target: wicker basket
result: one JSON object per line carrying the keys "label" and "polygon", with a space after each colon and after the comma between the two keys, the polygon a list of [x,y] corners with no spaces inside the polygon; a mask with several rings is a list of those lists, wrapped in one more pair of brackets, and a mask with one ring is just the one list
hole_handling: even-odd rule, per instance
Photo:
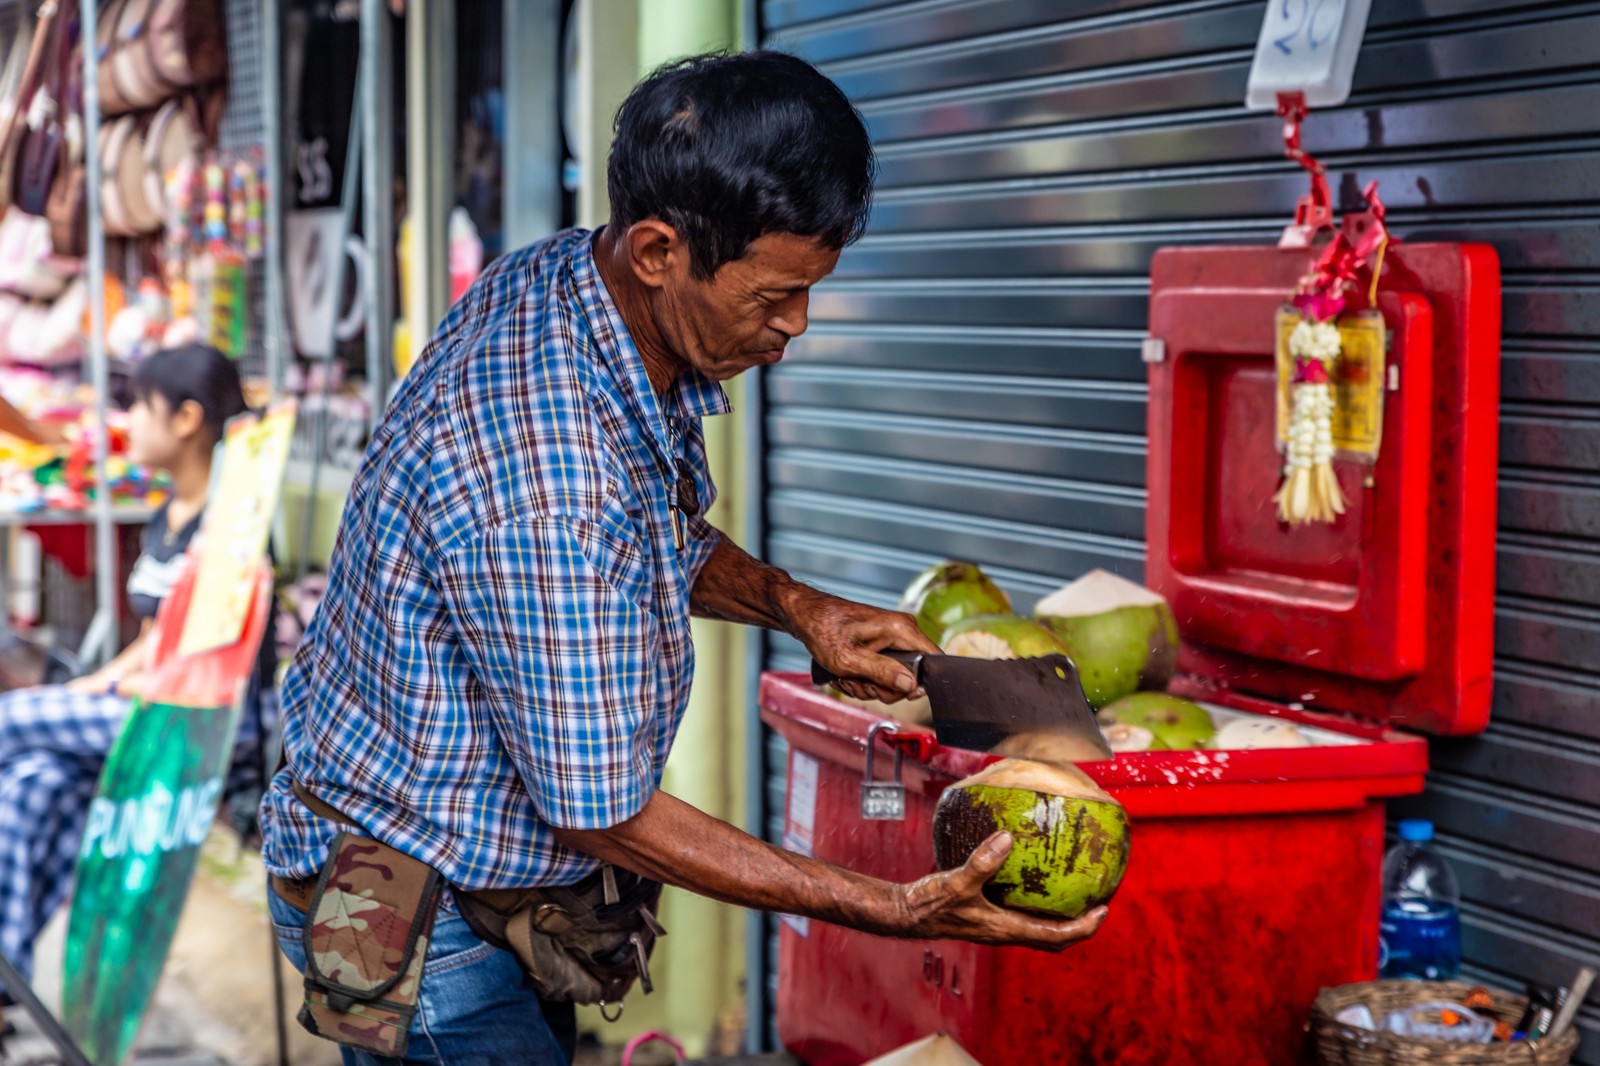
{"label": "wicker basket", "polygon": [[[1467,1044],[1405,1037],[1362,1029],[1337,1022],[1336,1015],[1348,1006],[1365,1003],[1378,1021],[1391,1012],[1428,1001],[1462,1002],[1473,985],[1460,982],[1428,982],[1408,980],[1386,980],[1345,985],[1322,990],[1313,1006],[1311,1028],[1319,1063],[1323,1066],[1392,1066],[1423,1064],[1442,1066],[1563,1066],[1568,1063],[1579,1042],[1576,1026],[1556,1040]],[[1515,1025],[1527,1007],[1527,998],[1492,989],[1499,1019]]]}

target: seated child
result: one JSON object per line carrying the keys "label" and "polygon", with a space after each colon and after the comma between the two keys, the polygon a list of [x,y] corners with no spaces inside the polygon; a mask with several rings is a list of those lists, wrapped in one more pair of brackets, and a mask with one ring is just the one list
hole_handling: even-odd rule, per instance
{"label": "seated child", "polygon": [[[37,935],[67,895],[87,811],[104,762],[128,712],[129,701],[118,689],[127,687],[144,662],[152,621],[178,575],[185,553],[199,528],[212,472],[213,454],[227,420],[247,409],[236,365],[213,348],[195,345],[154,353],[138,366],[132,382],[134,398],[129,418],[128,453],[132,461],[167,471],[174,490],[143,531],[142,550],[127,581],[130,608],[142,621],[141,634],[104,668],[64,685],[39,687],[0,694],[0,951],[23,973],[31,976],[33,947]],[[274,712],[275,649],[270,624],[241,720],[230,787],[240,786],[241,770],[258,769],[264,720]],[[0,989],[0,1005],[10,1000]]]}

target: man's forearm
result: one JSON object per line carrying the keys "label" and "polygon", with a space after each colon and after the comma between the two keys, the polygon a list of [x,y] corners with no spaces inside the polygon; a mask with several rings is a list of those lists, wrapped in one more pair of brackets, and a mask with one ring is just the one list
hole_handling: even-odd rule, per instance
{"label": "man's forearm", "polygon": [[691,592],[691,609],[696,616],[792,632],[793,605],[797,599],[815,591],[792,579],[785,571],[754,559],[723,534],[702,570]]}
{"label": "man's forearm", "polygon": [[911,934],[909,913],[902,887],[773,847],[665,793],[657,792],[638,815],[624,824],[602,831],[558,831],[557,837],[565,845],[641,875],[731,904],[813,918],[888,936],[903,936]]}

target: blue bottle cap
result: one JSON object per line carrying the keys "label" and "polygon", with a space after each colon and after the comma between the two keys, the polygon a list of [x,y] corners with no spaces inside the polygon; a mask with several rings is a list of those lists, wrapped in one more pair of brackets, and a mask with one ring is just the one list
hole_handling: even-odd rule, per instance
{"label": "blue bottle cap", "polygon": [[1422,819],[1409,819],[1398,822],[1398,833],[1401,840],[1407,842],[1421,842],[1432,841],[1434,834],[1434,829],[1431,821]]}

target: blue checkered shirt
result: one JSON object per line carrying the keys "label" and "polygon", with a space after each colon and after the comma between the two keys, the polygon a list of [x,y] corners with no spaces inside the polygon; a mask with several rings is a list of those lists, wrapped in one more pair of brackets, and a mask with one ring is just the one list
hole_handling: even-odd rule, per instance
{"label": "blue checkered shirt", "polygon": [[693,477],[703,513],[713,498],[699,419],[730,409],[721,387],[697,374],[683,375],[664,399],[653,393],[643,362],[596,270],[589,232],[571,230],[497,261],[455,307],[398,390],[356,476],[343,517],[326,593],[282,685],[286,770],[277,775],[262,804],[267,869],[293,879],[314,874],[336,829],[307,811],[289,792],[290,775],[380,840],[433,866],[452,884],[471,889],[572,883],[596,867],[592,859],[559,846],[551,828],[607,828],[636,815],[657,787],[689,696],[693,666],[689,593],[718,536],[698,514],[687,519],[684,551],[675,547],[672,512],[680,459]]}

